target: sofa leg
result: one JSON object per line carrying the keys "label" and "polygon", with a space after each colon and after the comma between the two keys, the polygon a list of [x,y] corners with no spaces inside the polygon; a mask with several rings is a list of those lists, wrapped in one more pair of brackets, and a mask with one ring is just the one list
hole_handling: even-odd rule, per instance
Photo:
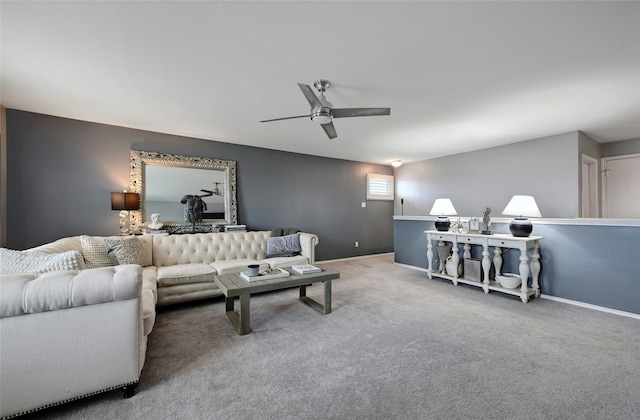
{"label": "sofa leg", "polygon": [[135,395],[137,386],[138,386],[139,382],[135,382],[135,383],[124,386],[122,389],[124,393],[124,398],[129,398]]}

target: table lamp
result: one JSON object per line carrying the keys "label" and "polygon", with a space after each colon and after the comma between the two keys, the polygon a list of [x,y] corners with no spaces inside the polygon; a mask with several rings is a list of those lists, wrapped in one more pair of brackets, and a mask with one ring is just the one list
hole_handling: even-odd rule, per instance
{"label": "table lamp", "polygon": [[533,196],[514,195],[501,214],[507,215],[516,216],[511,222],[509,226],[511,234],[516,237],[529,237],[533,228],[532,224],[528,219],[528,217],[542,217],[534,198]]}
{"label": "table lamp", "polygon": [[130,210],[139,210],[140,206],[140,198],[138,193],[131,193],[126,191],[122,192],[111,192],[111,206],[112,210],[121,210],[120,230],[123,235],[128,235],[130,232]]}
{"label": "table lamp", "polygon": [[438,217],[435,223],[436,230],[441,231],[448,231],[450,227],[450,221],[447,216],[450,215],[458,215],[450,199],[446,198],[440,198],[435,200],[434,204],[430,212],[430,215],[437,215]]}

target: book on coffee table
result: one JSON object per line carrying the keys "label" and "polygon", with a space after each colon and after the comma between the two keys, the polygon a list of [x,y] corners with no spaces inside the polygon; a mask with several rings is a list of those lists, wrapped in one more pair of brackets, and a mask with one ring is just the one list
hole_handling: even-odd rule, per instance
{"label": "book on coffee table", "polygon": [[306,264],[304,265],[295,265],[291,267],[294,271],[300,274],[306,274],[320,272],[322,271],[321,268],[315,266],[310,264]]}
{"label": "book on coffee table", "polygon": [[241,272],[240,274],[243,279],[247,281],[255,281],[271,279],[291,276],[288,271],[278,268],[272,268],[261,271],[257,276],[249,276],[247,272]]}

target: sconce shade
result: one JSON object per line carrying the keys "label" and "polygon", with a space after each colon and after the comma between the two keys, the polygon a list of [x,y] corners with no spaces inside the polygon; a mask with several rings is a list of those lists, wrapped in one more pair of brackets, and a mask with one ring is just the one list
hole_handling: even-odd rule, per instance
{"label": "sconce shade", "polygon": [[450,227],[450,220],[445,216],[450,215],[458,215],[450,199],[446,198],[440,198],[435,200],[434,204],[430,212],[430,215],[439,215],[435,222],[435,226],[438,231],[448,231]]}
{"label": "sconce shade", "polygon": [[138,193],[118,192],[111,192],[111,206],[112,210],[139,210],[140,206],[140,198]]}
{"label": "sconce shade", "polygon": [[511,222],[509,226],[511,234],[516,237],[528,237],[532,233],[533,227],[527,217],[542,217],[542,216],[533,196],[514,195],[501,214],[516,216]]}

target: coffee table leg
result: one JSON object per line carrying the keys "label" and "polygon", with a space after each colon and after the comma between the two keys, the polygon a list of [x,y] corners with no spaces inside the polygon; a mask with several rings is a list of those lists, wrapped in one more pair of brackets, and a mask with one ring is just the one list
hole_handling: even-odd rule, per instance
{"label": "coffee table leg", "polygon": [[241,336],[251,332],[250,323],[250,294],[240,295],[240,311],[237,313],[234,309],[234,298],[225,297],[226,313],[229,319]]}
{"label": "coffee table leg", "polygon": [[331,280],[327,280],[323,282],[324,284],[324,306],[314,300],[306,296],[306,285],[300,287],[300,300],[313,307],[318,310],[324,314],[328,314],[331,313]]}
{"label": "coffee table leg", "polygon": [[331,296],[332,292],[331,287],[331,280],[328,280],[324,282],[324,313],[327,314],[331,313],[332,307]]}
{"label": "coffee table leg", "polygon": [[250,323],[250,294],[240,295],[240,326],[239,331],[241,335],[243,335],[251,332]]}

